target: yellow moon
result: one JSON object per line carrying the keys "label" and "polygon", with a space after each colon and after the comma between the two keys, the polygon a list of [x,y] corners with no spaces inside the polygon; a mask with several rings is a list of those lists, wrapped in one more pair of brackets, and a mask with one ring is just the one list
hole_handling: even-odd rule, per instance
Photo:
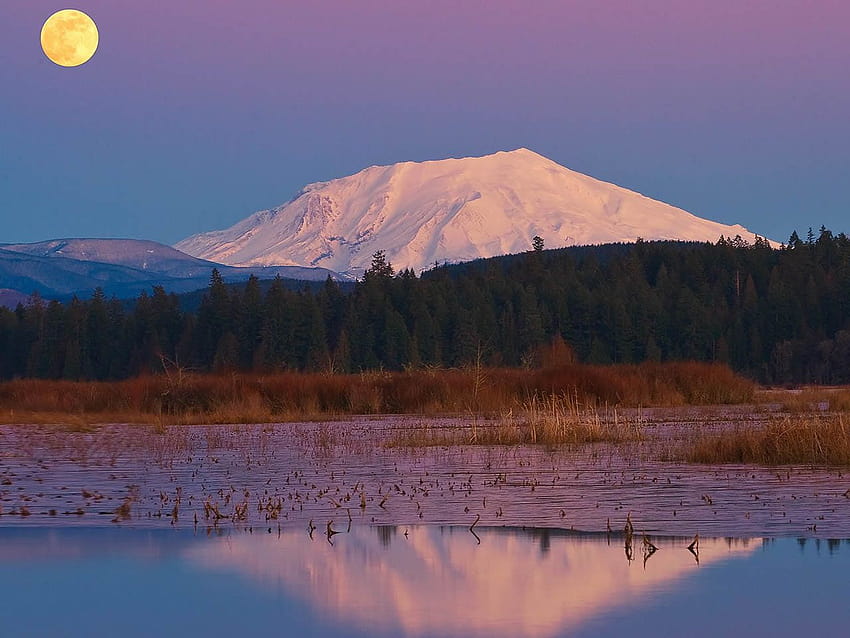
{"label": "yellow moon", "polygon": [[41,45],[46,56],[57,65],[68,67],[78,66],[88,61],[94,54],[98,46],[99,36],[97,27],[93,20],[86,14],[80,11],[72,9],[65,9],[52,14],[43,25],[41,32]]}

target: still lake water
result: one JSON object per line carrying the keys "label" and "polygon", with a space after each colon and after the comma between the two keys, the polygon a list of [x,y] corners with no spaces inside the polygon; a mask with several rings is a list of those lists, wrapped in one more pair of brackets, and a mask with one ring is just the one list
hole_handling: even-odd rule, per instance
{"label": "still lake water", "polygon": [[331,546],[322,530],[285,529],[271,534],[231,530],[209,534],[180,530],[116,528],[0,528],[0,636],[212,636],[253,635],[334,636],[735,636],[846,636],[850,625],[850,542],[809,539],[701,539],[698,559],[686,549],[690,539],[654,537],[659,549],[645,560],[640,544],[633,561],[626,560],[622,538],[539,529],[475,528],[481,544],[465,527],[424,526],[354,526],[333,536]]}

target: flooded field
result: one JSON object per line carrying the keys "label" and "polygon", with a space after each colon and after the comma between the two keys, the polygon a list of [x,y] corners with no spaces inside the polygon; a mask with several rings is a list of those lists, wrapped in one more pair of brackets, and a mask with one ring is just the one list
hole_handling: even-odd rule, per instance
{"label": "flooded field", "polygon": [[93,428],[25,425],[0,426],[0,598],[3,602],[2,636],[232,635],[234,631],[319,636],[621,636],[625,628],[632,636],[797,635],[814,630],[821,636],[845,635],[850,616],[845,600],[850,540],[850,479],[841,468],[804,466],[700,465],[680,462],[682,448],[694,434],[759,426],[776,415],[744,407],[623,412],[625,437],[584,445],[434,445],[435,440],[489,440],[500,422],[466,418],[362,417],[344,421],[261,425],[155,427],[117,424]]}
{"label": "flooded field", "polygon": [[86,432],[47,426],[0,426],[0,526],[112,526],[235,529],[257,532],[316,529],[316,535],[345,527],[419,524],[542,527],[588,532],[621,531],[629,514],[636,533],[701,536],[850,538],[850,478],[840,469],[804,466],[694,465],[674,461],[677,442],[697,430],[711,430],[770,417],[735,408],[644,411],[640,416],[641,439],[618,444],[599,443],[575,448],[522,445],[408,447],[392,443],[420,431],[465,432],[494,424],[466,419],[424,419],[413,417],[363,417],[339,422],[263,425],[154,427],[131,425],[105,425]]}
{"label": "flooded field", "polygon": [[477,528],[475,537],[465,528],[437,526],[356,526],[335,536],[332,545],[323,537],[309,538],[304,529],[284,529],[270,533],[220,530],[208,535],[189,530],[93,528],[0,528],[0,590],[3,602],[2,632],[10,636],[121,636],[240,635],[380,636],[623,636],[684,636],[750,635],[757,636],[845,636],[850,614],[846,601],[846,575],[850,566],[850,542],[815,540],[703,539],[696,554],[687,549],[688,539],[656,537],[657,551],[627,560],[619,540],[547,529]]}

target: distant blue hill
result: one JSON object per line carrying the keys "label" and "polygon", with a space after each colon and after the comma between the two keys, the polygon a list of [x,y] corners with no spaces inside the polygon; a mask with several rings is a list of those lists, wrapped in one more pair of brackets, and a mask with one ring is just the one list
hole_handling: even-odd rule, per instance
{"label": "distant blue hill", "polygon": [[213,269],[217,268],[226,282],[234,283],[243,282],[252,274],[262,279],[282,278],[309,281],[322,281],[329,276],[335,279],[346,279],[327,269],[292,266],[250,267],[241,268],[223,265],[189,256],[171,247],[153,241],[118,239],[60,239],[28,244],[0,244],[0,305],[12,306],[36,292],[46,299],[63,299],[75,295],[86,298],[99,286],[107,296],[132,297],[159,284],[169,292],[182,293],[204,288],[208,283]]}

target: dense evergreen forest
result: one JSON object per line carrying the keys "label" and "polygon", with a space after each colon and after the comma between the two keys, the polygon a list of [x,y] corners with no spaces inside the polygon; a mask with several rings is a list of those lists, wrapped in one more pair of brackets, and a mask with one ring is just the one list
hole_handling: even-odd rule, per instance
{"label": "dense evergreen forest", "polygon": [[291,370],[352,371],[423,366],[461,366],[475,361],[494,366],[538,366],[548,344],[566,342],[580,361],[592,363],[688,360],[728,362],[734,369],[767,383],[850,383],[850,238],[824,229],[801,240],[795,232],[784,247],[774,250],[765,240],[720,239],[715,245],[661,241],[544,251],[540,241],[528,253],[436,268],[418,277],[408,269],[396,274],[381,252],[375,254],[371,267],[350,293],[329,280],[318,289],[289,290],[279,280],[262,288],[256,278],[239,287],[227,287],[216,272],[197,311],[182,310],[180,299],[157,286],[130,305],[97,292],[91,299],[62,303],[35,298],[13,311],[0,308],[0,378],[27,377],[81,379],[115,379],[162,370],[166,361],[194,370]]}

